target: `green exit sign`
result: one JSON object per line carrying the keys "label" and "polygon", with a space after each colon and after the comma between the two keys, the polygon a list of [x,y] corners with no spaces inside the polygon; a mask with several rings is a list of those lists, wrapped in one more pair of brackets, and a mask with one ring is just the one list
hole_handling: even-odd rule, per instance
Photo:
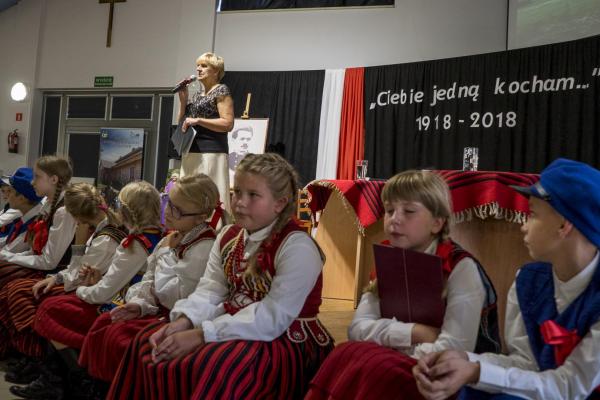
{"label": "green exit sign", "polygon": [[96,76],[94,80],[94,87],[113,87],[113,76]]}

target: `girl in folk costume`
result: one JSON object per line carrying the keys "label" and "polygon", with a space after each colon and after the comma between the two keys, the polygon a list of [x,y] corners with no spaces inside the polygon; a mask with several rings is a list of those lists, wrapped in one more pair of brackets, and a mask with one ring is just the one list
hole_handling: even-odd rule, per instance
{"label": "girl in folk costume", "polygon": [[74,295],[58,296],[44,300],[36,314],[35,328],[42,336],[72,348],[80,349],[85,335],[98,315],[119,305],[118,301],[123,302],[123,295],[131,285],[140,281],[146,269],[146,260],[162,237],[162,231],[159,227],[160,212],[159,207],[160,201],[158,191],[147,182],[141,181],[128,184],[119,193],[120,214],[123,222],[129,230],[129,235],[119,244],[108,269],[104,275],[92,265],[79,271],[83,281]]}
{"label": "girl in folk costume", "polygon": [[[38,197],[31,183],[33,176],[33,170],[26,167],[21,167],[13,175],[7,178],[2,178],[2,191],[8,201],[7,205],[12,203],[10,210],[14,212],[17,217],[9,221],[0,228],[0,249],[6,249],[5,254],[20,253],[28,250],[31,248],[25,240],[27,229],[35,220],[42,208],[40,202],[42,199]],[[0,269],[3,263],[0,260]],[[1,253],[0,251],[0,259],[2,261]]]}
{"label": "girl in folk costume", "polygon": [[185,298],[193,292],[205,270],[209,254],[216,237],[214,229],[218,219],[210,224],[205,223],[208,217],[212,214],[219,199],[218,188],[210,178],[203,174],[187,175],[176,182],[168,193],[165,211],[165,222],[168,229],[174,231],[161,241],[154,252],[148,259],[148,267],[142,281],[128,289],[136,293],[128,302],[97,318],[84,341],[79,362],[94,377],[109,382],[113,379],[127,347],[141,329],[165,316],[177,300]]}
{"label": "girl in folk costume", "polygon": [[109,398],[131,399],[136,398],[251,399],[260,398],[291,399],[303,397],[309,380],[333,346],[333,341],[316,318],[321,301],[322,277],[322,258],[316,243],[291,219],[296,207],[297,177],[295,170],[281,157],[275,154],[248,155],[241,162],[236,171],[232,203],[236,224],[223,228],[211,251],[206,271],[193,294],[175,304],[170,314],[171,323],[151,325],[139,333],[125,355],[109,392]]}
{"label": "girl in folk costume", "polygon": [[307,399],[421,399],[410,369],[425,354],[441,349],[456,348],[480,351],[499,351],[499,341],[497,328],[496,297],[493,287],[479,263],[468,253],[448,238],[451,207],[449,190],[443,179],[435,173],[423,171],[406,171],[391,178],[383,188],[382,195],[385,210],[384,221],[384,231],[392,246],[436,255],[442,258],[443,269],[446,280],[446,310],[441,328],[389,319],[381,317],[380,306],[376,281],[372,282],[363,295],[348,331],[350,341],[337,347],[325,362],[313,380]]}
{"label": "girl in folk costume", "polygon": [[[38,359],[45,355],[47,348],[46,341],[35,333],[32,326],[38,305],[44,298],[75,290],[83,281],[79,272],[83,267],[92,265],[102,273],[107,271],[116,248],[126,235],[117,216],[106,205],[103,198],[93,186],[84,183],[67,186],[64,198],[65,209],[79,222],[75,237],[75,241],[71,248],[72,255],[70,264],[67,268],[45,278],[24,278],[13,281],[0,289],[0,300],[6,300],[6,304],[0,302],[0,323],[10,331],[10,337],[0,341],[11,345],[14,349],[27,356]],[[29,383],[38,375],[39,369],[25,358],[7,374],[7,380],[16,383]]]}
{"label": "girl in folk costume", "polygon": [[72,171],[70,163],[67,159],[55,156],[43,156],[37,160],[33,169],[33,179],[32,184],[37,195],[41,197],[46,196],[40,215],[36,219],[27,229],[26,241],[31,247],[24,252],[14,252],[4,247],[0,252],[0,287],[17,278],[38,277],[43,277],[45,272],[54,270],[58,267],[67,265],[70,255],[68,251],[75,233],[76,222],[63,206],[63,189],[68,183],[72,175]]}

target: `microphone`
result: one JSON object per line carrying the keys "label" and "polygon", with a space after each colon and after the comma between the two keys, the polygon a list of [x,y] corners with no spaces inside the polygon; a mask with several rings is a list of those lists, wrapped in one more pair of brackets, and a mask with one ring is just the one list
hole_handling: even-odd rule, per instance
{"label": "microphone", "polygon": [[184,79],[175,85],[176,86],[172,89],[172,93],[177,93],[191,83],[197,80],[197,76],[196,75],[192,75],[187,78]]}

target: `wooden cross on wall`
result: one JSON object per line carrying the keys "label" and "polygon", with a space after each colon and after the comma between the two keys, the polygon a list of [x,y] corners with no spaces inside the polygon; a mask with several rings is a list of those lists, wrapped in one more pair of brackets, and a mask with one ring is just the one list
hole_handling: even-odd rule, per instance
{"label": "wooden cross on wall", "polygon": [[117,3],[122,3],[128,1],[126,0],[99,0],[99,4],[103,4],[110,3],[109,19],[107,32],[107,36],[106,47],[111,47],[111,43],[112,29],[113,22],[114,4]]}

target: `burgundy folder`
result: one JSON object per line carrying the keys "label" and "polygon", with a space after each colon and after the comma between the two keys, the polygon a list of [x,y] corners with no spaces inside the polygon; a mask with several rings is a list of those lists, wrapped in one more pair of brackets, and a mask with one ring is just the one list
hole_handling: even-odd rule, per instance
{"label": "burgundy folder", "polygon": [[440,257],[423,253],[394,247],[386,245],[374,244],[374,253],[381,314],[383,318],[390,318],[395,317],[398,321],[419,323],[436,327],[441,327],[445,311],[445,301],[442,297],[444,286],[444,281],[442,269],[442,261]]}

